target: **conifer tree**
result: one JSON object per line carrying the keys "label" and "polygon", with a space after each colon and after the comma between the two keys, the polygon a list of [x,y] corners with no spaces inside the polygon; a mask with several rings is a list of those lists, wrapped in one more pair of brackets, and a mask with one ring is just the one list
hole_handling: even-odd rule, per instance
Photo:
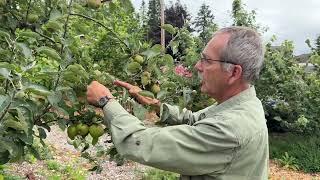
{"label": "conifer tree", "polygon": [[160,37],[161,33],[160,22],[160,1],[158,0],[150,0],[149,2],[147,15],[148,21],[147,19],[147,24],[149,28],[147,35],[147,39],[153,41],[153,43],[160,44]]}
{"label": "conifer tree", "polygon": [[214,16],[209,6],[204,3],[205,4],[202,4],[198,13],[194,23],[196,31],[200,34],[199,35],[200,38],[203,42],[205,44],[209,41],[214,31],[215,31],[219,28],[218,27],[216,23],[214,23]]}

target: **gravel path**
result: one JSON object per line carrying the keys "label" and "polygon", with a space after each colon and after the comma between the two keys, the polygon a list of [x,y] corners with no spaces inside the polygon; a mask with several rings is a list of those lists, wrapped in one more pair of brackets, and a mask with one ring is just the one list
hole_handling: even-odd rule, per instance
{"label": "gravel path", "polygon": [[[115,162],[109,161],[109,157],[104,157],[101,165],[103,169],[100,174],[94,173],[96,172],[90,173],[89,171],[87,179],[92,180],[108,179],[109,180],[127,180],[140,179],[136,177],[139,174],[136,172],[140,172],[145,171],[146,167],[140,164],[131,161],[127,161],[121,166],[117,166]],[[53,146],[56,150],[56,152],[60,152],[58,156],[54,159],[62,159],[65,161],[70,159],[68,158],[76,158],[68,155],[64,152],[68,152],[79,158],[80,154],[73,146],[67,143],[67,137],[66,132],[60,131],[62,130],[54,125],[51,132],[46,141]],[[99,139],[98,145],[102,145],[107,139],[111,138],[106,135]],[[84,163],[82,166],[90,168],[91,166],[85,163],[87,161],[81,157]],[[93,152],[97,149],[92,148],[88,151]],[[111,144],[107,144],[107,147],[111,146]]]}
{"label": "gravel path", "polygon": [[[82,158],[80,152],[71,145],[67,143],[67,134],[61,130],[58,126],[52,126],[45,141],[49,146],[53,156],[53,161],[57,162],[63,166],[69,165],[71,164],[74,169],[78,169],[82,170],[87,174],[86,179],[93,180],[129,180],[142,179],[139,177],[148,167],[131,161],[127,161],[121,166],[117,166],[115,162],[109,161],[109,157],[103,157],[100,161],[103,169],[101,173],[91,172],[87,170],[93,167],[88,161],[87,159]],[[46,161],[38,160],[34,163],[25,162],[19,163],[14,163],[8,164],[7,174],[11,174],[16,176],[25,177],[29,174],[32,174],[36,180],[46,180],[50,174],[50,176],[55,175],[54,171],[47,171],[47,166]],[[98,145],[103,145],[105,140],[110,139],[107,135],[99,139]],[[96,151],[95,147],[88,150],[91,154]],[[107,144],[108,148],[111,144]],[[69,179],[67,178],[61,178],[64,179]]]}

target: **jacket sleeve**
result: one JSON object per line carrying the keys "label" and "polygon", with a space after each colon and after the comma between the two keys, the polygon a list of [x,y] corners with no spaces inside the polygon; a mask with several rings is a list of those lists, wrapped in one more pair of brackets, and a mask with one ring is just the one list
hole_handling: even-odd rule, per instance
{"label": "jacket sleeve", "polygon": [[141,121],[127,112],[122,107],[117,101],[110,101],[104,108],[105,119],[109,126],[114,144],[120,154],[126,158],[140,163],[161,169],[186,175],[218,174],[222,172],[231,161],[238,143],[230,127],[221,121],[217,121],[216,125],[210,125],[198,123],[196,126],[184,125],[169,126],[162,128],[157,127],[151,128],[146,128]]}
{"label": "jacket sleeve", "polygon": [[171,125],[177,125],[186,124],[191,125],[193,124],[201,118],[201,114],[205,111],[205,109],[194,113],[192,111],[188,110],[185,108],[181,110],[178,106],[173,106],[165,103],[161,105],[160,110],[160,122]]}

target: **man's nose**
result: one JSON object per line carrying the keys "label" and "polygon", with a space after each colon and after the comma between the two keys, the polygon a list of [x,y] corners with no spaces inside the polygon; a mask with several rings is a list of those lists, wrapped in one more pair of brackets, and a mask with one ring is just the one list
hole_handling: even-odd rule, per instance
{"label": "man's nose", "polygon": [[197,71],[201,71],[202,65],[201,67],[201,62],[199,60],[194,67]]}

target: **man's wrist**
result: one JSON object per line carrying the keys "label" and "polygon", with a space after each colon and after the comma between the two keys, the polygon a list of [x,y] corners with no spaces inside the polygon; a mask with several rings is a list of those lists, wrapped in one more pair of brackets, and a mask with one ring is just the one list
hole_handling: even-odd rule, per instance
{"label": "man's wrist", "polygon": [[149,103],[151,104],[149,105],[156,106],[160,107],[161,103],[160,100],[156,99],[153,99],[151,103]]}
{"label": "man's wrist", "polygon": [[112,96],[108,95],[107,95],[102,97],[98,100],[97,105],[97,107],[99,107],[103,109],[103,107],[107,104],[113,99],[115,98],[111,95]]}
{"label": "man's wrist", "polygon": [[159,116],[160,114],[160,110],[161,104],[160,100],[156,99],[154,99],[151,105],[151,106],[155,107],[156,114]]}

